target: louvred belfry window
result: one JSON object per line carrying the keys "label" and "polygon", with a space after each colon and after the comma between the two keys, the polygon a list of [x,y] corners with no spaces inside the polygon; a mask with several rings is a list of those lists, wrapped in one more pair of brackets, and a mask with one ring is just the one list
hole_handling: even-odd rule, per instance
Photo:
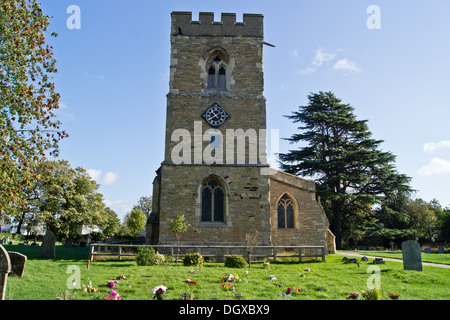
{"label": "louvred belfry window", "polygon": [[216,55],[208,64],[208,81],[207,85],[208,89],[217,89],[226,90],[226,80],[227,72],[226,67],[227,63],[218,56],[220,55]]}

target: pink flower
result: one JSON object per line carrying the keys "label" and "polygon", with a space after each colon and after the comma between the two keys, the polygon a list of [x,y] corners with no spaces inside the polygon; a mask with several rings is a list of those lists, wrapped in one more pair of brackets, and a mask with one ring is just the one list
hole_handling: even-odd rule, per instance
{"label": "pink flower", "polygon": [[121,300],[120,296],[119,295],[116,291],[117,290],[112,290],[108,292],[107,299],[105,300]]}
{"label": "pink flower", "polygon": [[118,285],[118,281],[116,280],[112,280],[114,281],[107,281],[107,286],[111,288],[113,288],[117,283]]}

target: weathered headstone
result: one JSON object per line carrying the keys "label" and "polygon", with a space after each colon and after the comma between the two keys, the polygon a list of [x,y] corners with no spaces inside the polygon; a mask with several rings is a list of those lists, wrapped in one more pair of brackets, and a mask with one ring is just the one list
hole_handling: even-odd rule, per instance
{"label": "weathered headstone", "polygon": [[70,240],[66,240],[64,246],[66,248],[71,248],[72,246],[72,241]]}
{"label": "weathered headstone", "polygon": [[349,260],[348,258],[348,263],[355,263],[356,264],[357,263],[357,259],[355,258],[350,258]]}
{"label": "weathered headstone", "polygon": [[424,251],[424,253],[430,254],[431,253],[431,249],[429,248],[425,248]]}
{"label": "weathered headstone", "polygon": [[11,271],[9,275],[10,276],[15,276],[22,277],[24,272],[27,259],[27,256],[17,252],[8,252],[10,258],[11,266]]}
{"label": "weathered headstone", "polygon": [[391,250],[392,251],[394,251],[395,250],[394,245],[396,244],[392,241],[390,242]]}
{"label": "weathered headstone", "polygon": [[41,253],[41,257],[43,258],[52,259],[56,258],[55,249],[56,238],[53,232],[49,230],[48,229],[43,239]]}
{"label": "weathered headstone", "polygon": [[407,240],[409,241],[404,241],[402,244],[402,251],[404,270],[410,270],[423,271],[421,258],[421,254],[420,247],[419,243],[413,240]]}
{"label": "weathered headstone", "polygon": [[373,262],[375,264],[385,264],[385,260],[384,262],[383,258],[375,258]]}
{"label": "weathered headstone", "polygon": [[7,282],[8,274],[9,274],[11,270],[11,266],[10,259],[8,253],[1,244],[0,247],[0,300],[4,300],[5,298]]}
{"label": "weathered headstone", "polygon": [[443,247],[441,246],[439,247],[438,248],[438,254],[444,254],[445,252]]}
{"label": "weathered headstone", "polygon": [[367,262],[368,260],[369,259],[365,256],[364,255],[361,259],[361,261]]}

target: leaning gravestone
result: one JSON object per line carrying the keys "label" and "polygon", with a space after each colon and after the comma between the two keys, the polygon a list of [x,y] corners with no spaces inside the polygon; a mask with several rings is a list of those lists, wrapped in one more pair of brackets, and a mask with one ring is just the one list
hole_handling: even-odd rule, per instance
{"label": "leaning gravestone", "polygon": [[8,274],[9,274],[11,270],[11,266],[10,259],[8,253],[1,244],[0,247],[0,300],[4,300],[5,299],[6,289]]}
{"label": "leaning gravestone", "polygon": [[11,272],[8,276],[15,276],[22,277],[24,272],[27,259],[27,256],[17,252],[8,252],[10,258],[11,266]]}
{"label": "leaning gravestone", "polygon": [[422,265],[421,256],[420,246],[418,242],[411,240],[409,240],[402,243],[402,250],[404,270],[410,270],[423,271]]}
{"label": "leaning gravestone", "polygon": [[56,258],[55,249],[56,238],[53,232],[49,230],[48,229],[43,239],[41,253],[41,257],[43,258],[52,259]]}

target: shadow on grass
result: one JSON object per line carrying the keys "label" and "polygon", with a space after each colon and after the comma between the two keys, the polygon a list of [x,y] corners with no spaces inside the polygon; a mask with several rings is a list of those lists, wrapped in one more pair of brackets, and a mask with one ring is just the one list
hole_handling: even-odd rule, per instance
{"label": "shadow on grass", "polygon": [[[87,260],[89,257],[89,247],[80,247],[66,248],[61,245],[55,245],[55,252],[56,258],[51,260]],[[2,245],[7,251],[20,253],[26,256],[28,260],[49,260],[47,259],[41,258],[41,246],[25,245]]]}

